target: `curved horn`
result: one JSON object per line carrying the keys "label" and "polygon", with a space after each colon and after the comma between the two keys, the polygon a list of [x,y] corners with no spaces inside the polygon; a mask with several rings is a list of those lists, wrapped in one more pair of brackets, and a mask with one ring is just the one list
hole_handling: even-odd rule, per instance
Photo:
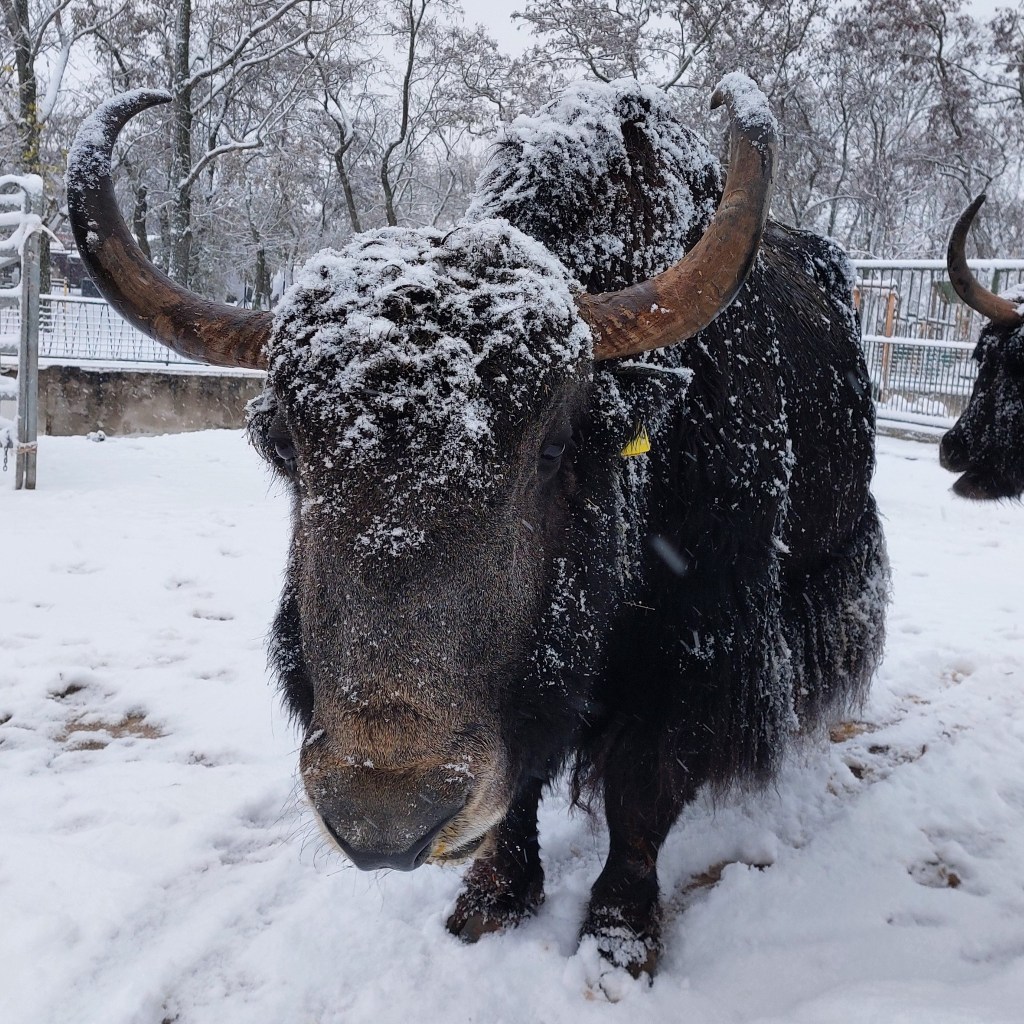
{"label": "curved horn", "polygon": [[970,307],[990,319],[993,323],[1006,326],[1016,326],[1024,322],[1024,317],[1012,302],[995,294],[981,285],[974,276],[968,265],[965,250],[966,239],[976,214],[987,198],[983,192],[964,210],[953,229],[947,248],[947,272],[951,283],[958,296]]}
{"label": "curved horn", "polygon": [[616,292],[580,296],[577,300],[578,311],[595,333],[594,358],[598,360],[631,355],[677,343],[701,331],[729,306],[746,280],[754,261],[768,216],[772,192],[778,128],[763,95],[745,76],[731,75],[722,80],[712,97],[711,109],[726,103],[732,116],[729,173],[720,205],[702,238],[678,263],[651,279]]}
{"label": "curved horn", "polygon": [[213,302],[191,292],[172,281],[146,258],[127,228],[117,206],[110,174],[111,155],[115,139],[129,119],[151,106],[172,100],[169,94],[161,91],[138,90],[123,94],[102,105],[80,127],[69,155],[67,178],[68,206],[74,237],[84,265],[100,292],[121,316],[145,334],[187,358],[222,366],[266,368],[264,348],[270,333],[272,315]]}

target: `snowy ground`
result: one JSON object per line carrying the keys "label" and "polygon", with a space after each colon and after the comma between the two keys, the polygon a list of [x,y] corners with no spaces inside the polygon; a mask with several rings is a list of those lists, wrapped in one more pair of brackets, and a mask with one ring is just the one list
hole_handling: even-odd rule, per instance
{"label": "snowy ground", "polygon": [[464,948],[442,930],[458,884],[458,872],[427,867],[411,874],[363,875],[324,849],[294,789],[295,741],[266,681],[263,641],[278,589],[286,541],[286,506],[238,432],[212,432],[151,439],[41,439],[38,492],[14,492],[0,475],[0,1019],[11,1024],[312,1024],[658,1022],[813,1024],[1021,1022],[1024,1011],[1024,506],[967,504],[952,497],[931,445],[882,438],[876,490],[886,521],[896,580],[887,657],[867,712],[829,747],[795,760],[768,797],[693,807],[661,855],[668,910],[664,964],[654,986],[609,982],[615,1005],[593,987],[598,965],[591,949],[575,955],[575,933],[605,843],[601,829],[582,815],[568,816],[560,794],[546,801],[541,830],[550,895],[539,916],[509,935]]}

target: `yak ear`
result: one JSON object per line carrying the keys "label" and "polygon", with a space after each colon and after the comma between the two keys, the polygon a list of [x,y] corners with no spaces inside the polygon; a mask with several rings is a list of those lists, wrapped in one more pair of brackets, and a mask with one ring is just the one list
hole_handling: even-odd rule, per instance
{"label": "yak ear", "polygon": [[105,299],[126,320],[149,337],[188,358],[220,366],[266,369],[265,347],[270,335],[273,315],[210,301],[184,288],[163,273],[143,254],[119,213],[110,174],[113,144],[129,119],[152,106],[171,101],[171,94],[153,90],[136,90],[113,98],[98,108],[80,127],[69,155],[67,177],[68,210],[75,241],[87,272]]}

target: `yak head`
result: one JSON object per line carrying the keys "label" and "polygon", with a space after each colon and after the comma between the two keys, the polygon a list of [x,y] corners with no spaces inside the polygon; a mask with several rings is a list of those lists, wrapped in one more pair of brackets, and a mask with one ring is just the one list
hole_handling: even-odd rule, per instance
{"label": "yak head", "polygon": [[970,271],[965,255],[965,240],[971,224],[986,196],[981,195],[965,210],[952,233],[947,254],[948,273],[955,290],[966,303],[989,319],[983,328],[973,355],[979,371],[967,406],[955,424],[940,440],[940,461],[945,469],[962,474],[953,486],[954,493],[970,499],[995,499],[1020,496],[1024,491],[1024,293],[997,295],[981,286]]}
{"label": "yak head", "polygon": [[293,495],[293,532],[285,590],[272,635],[272,652],[289,707],[304,730],[299,769],[310,801],[326,832],[358,867],[411,869],[427,860],[460,859],[479,849],[528,778],[549,777],[569,747],[581,702],[565,677],[585,677],[600,646],[584,576],[601,573],[602,534],[614,533],[622,435],[608,434],[609,410],[595,395],[596,364],[677,343],[699,332],[732,301],[749,273],[768,214],[775,147],[774,123],[742,78],[715,94],[732,109],[732,157],[722,201],[705,234],[682,259],[659,275],[618,292],[586,295],[548,248],[499,219],[470,220],[451,231],[388,229],[360,234],[343,250],[314,256],[273,315],[212,303],[171,282],[140,253],[117,210],[109,170],[114,140],[131,116],[169,96],[141,90],[107,103],[83,125],[69,159],[68,192],[73,229],[86,267],[109,302],[139,329],[186,356],[221,365],[266,368],[269,388],[252,409],[250,436]]}

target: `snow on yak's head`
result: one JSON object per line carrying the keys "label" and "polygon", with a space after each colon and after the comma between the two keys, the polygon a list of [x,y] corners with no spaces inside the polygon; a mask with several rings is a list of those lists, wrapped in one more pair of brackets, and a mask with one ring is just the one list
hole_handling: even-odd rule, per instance
{"label": "snow on yak's head", "polygon": [[250,436],[294,494],[294,530],[284,593],[271,644],[289,707],[305,730],[299,764],[307,794],[326,831],[358,866],[410,868],[428,860],[458,859],[477,851],[530,777],[548,777],[570,746],[599,634],[590,598],[621,569],[601,539],[621,537],[627,490],[618,453],[627,423],[608,425],[622,411],[596,383],[595,361],[640,354],[694,336],[734,299],[754,262],[770,201],[776,131],[765,101],[749,80],[730,75],[716,95],[732,110],[732,159],[721,204],[702,239],[673,266],[620,292],[586,296],[552,252],[503,220],[478,216],[451,231],[386,229],[358,235],[344,250],[315,256],[273,315],[212,303],[170,281],[141,254],[117,209],[110,177],[110,154],[119,131],[133,115],[170,97],[156,92],[133,92],[107,103],[82,126],[68,162],[69,211],[82,259],[100,290],[127,320],[177,352],[218,365],[267,368],[269,389],[251,407]]}
{"label": "snow on yak's head", "polygon": [[506,813],[529,745],[510,738],[510,722],[524,712],[507,680],[528,675],[556,558],[564,546],[576,480],[571,450],[572,429],[584,409],[593,368],[590,333],[576,311],[571,283],[562,265],[537,243],[500,221],[485,221],[442,235],[436,231],[391,229],[362,234],[341,252],[314,256],[281,304],[269,348],[268,398],[251,417],[251,437],[295,487],[295,532],[285,598],[275,629],[275,650],[289,701],[307,730],[300,757],[303,782],[324,826],[340,847],[361,867],[414,866],[421,859],[465,856]]}
{"label": "snow on yak's head", "polygon": [[1024,492],[1024,289],[1019,286],[999,296],[980,285],[969,268],[965,255],[965,240],[971,224],[986,196],[981,195],[965,210],[954,229],[946,255],[950,280],[963,301],[989,319],[982,329],[973,357],[978,364],[978,374],[968,404],[954,426],[943,436],[940,446],[940,462],[946,469],[961,474],[952,489],[960,496],[978,500],[1020,497]]}

